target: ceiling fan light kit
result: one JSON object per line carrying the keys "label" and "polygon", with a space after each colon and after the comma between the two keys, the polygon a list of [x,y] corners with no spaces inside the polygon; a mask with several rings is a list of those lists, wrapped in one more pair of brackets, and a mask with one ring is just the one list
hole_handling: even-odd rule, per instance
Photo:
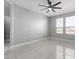
{"label": "ceiling fan light kit", "polygon": [[51,10],[51,8],[48,9]]}
{"label": "ceiling fan light kit", "polygon": [[57,4],[52,5],[52,2],[49,0],[47,0],[48,4],[48,6],[43,5],[39,4],[39,6],[46,7],[40,10],[44,10],[48,9],[47,12],[48,13],[51,9],[54,13],[56,11],[53,9],[63,9],[60,7],[55,7],[61,3],[62,2],[55,3]]}

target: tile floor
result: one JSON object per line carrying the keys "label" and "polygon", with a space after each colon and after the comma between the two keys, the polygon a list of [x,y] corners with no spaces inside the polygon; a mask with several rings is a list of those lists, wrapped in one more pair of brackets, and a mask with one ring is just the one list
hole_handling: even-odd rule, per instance
{"label": "tile floor", "polygon": [[58,40],[46,39],[47,40],[42,40],[38,42],[32,44],[20,46],[21,47],[14,48],[5,52],[5,59],[75,59],[74,56],[75,58],[74,53],[75,55],[74,49],[75,51],[75,44],[70,42],[62,41]]}
{"label": "tile floor", "polygon": [[7,41],[4,41],[4,51],[5,51],[10,48],[10,41],[9,43],[10,39],[4,39]]}

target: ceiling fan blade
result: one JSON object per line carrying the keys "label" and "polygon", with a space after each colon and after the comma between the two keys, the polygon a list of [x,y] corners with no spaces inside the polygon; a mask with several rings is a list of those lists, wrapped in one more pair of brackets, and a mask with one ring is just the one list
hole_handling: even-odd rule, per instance
{"label": "ceiling fan blade", "polygon": [[48,4],[50,4],[50,0],[47,0]]}
{"label": "ceiling fan blade", "polygon": [[54,6],[55,6],[61,3],[62,2],[59,2],[53,5]]}
{"label": "ceiling fan blade", "polygon": [[55,9],[62,9],[62,7],[52,7]]}
{"label": "ceiling fan blade", "polygon": [[47,0],[48,3],[51,7],[51,1],[49,0]]}
{"label": "ceiling fan blade", "polygon": [[47,14],[49,11],[48,9]]}
{"label": "ceiling fan blade", "polygon": [[55,12],[55,11],[52,7],[52,11]]}
{"label": "ceiling fan blade", "polygon": [[40,11],[45,10],[49,8],[45,8],[41,9],[42,10]]}
{"label": "ceiling fan blade", "polygon": [[45,7],[49,7],[47,6],[46,6],[38,4],[40,6]]}

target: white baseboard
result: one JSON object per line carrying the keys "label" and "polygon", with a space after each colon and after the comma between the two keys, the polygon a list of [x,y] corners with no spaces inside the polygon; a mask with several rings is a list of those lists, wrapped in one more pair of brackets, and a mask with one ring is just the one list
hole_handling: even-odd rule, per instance
{"label": "white baseboard", "polygon": [[31,41],[19,44],[12,46],[4,51],[8,51],[10,49],[15,48],[23,45],[27,45],[30,44],[43,40],[50,38],[48,37],[44,38],[43,38]]}
{"label": "white baseboard", "polygon": [[31,44],[39,41],[47,39],[60,40],[68,42],[70,42],[74,43],[76,41],[71,40],[58,38],[51,37],[48,37],[40,39],[27,42],[16,45],[13,46],[8,49],[4,50],[6,51],[13,48],[19,47],[19,46]]}
{"label": "white baseboard", "polygon": [[65,41],[68,42],[75,43],[75,41],[73,40],[71,40],[59,38],[50,37],[50,39],[59,40]]}
{"label": "white baseboard", "polygon": [[33,43],[43,40],[48,39],[46,38],[41,38],[43,39],[39,39],[27,42],[16,45],[12,46],[12,48],[17,47],[24,45],[32,44]]}

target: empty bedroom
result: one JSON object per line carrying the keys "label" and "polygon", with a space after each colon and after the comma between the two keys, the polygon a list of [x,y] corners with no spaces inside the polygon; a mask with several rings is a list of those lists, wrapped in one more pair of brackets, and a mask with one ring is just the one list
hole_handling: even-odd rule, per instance
{"label": "empty bedroom", "polygon": [[4,0],[4,54],[5,59],[75,59],[75,0]]}

